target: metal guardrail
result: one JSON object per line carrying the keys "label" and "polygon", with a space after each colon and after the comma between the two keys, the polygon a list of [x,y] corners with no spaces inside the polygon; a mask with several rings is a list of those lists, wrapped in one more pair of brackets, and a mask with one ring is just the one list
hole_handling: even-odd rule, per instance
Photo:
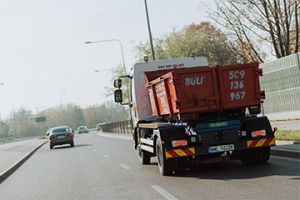
{"label": "metal guardrail", "polygon": [[116,122],[106,123],[102,125],[101,126],[102,131],[105,132],[117,133],[124,134],[132,134],[133,127],[132,126],[131,120],[125,120],[127,121],[122,121]]}

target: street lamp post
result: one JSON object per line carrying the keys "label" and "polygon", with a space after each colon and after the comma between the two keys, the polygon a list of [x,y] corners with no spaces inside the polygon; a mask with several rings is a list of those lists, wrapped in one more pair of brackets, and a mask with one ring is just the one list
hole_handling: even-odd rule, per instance
{"label": "street lamp post", "polygon": [[149,17],[147,4],[147,0],[144,0],[145,6],[146,15],[148,28],[150,43],[152,53],[152,57],[154,61],[155,59],[155,52],[154,50],[152,37],[150,23]]}
{"label": "street lamp post", "polygon": [[[109,42],[113,42],[113,41],[117,42],[120,46],[122,58],[123,72],[125,76],[126,74],[126,69],[124,55],[123,47],[122,42],[118,39],[108,39],[106,40],[90,41],[86,41],[85,44],[100,43]],[[124,107],[122,106],[123,117],[125,121]],[[131,111],[129,111],[131,122],[132,123],[132,115]],[[100,72],[97,70],[95,70],[95,72]],[[133,127],[132,124],[130,125]]]}
{"label": "street lamp post", "polygon": [[125,76],[126,74],[126,70],[125,63],[124,54],[122,42],[118,39],[110,39],[106,40],[92,41],[86,41],[85,44],[100,43],[109,42],[113,42],[113,41],[117,42],[120,46],[121,50],[122,58],[123,72]]}

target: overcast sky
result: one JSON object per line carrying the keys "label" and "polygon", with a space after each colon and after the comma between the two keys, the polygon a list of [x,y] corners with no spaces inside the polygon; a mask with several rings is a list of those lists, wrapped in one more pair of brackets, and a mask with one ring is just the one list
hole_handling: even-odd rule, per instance
{"label": "overcast sky", "polygon": [[[11,111],[24,107],[35,112],[39,110],[56,106],[60,104],[73,103],[83,108],[95,104],[99,105],[109,100],[105,95],[105,87],[111,86],[111,75],[109,69],[113,68],[122,63],[121,49],[117,42],[110,42],[85,45],[85,41],[102,40],[115,38],[121,40],[124,47],[124,58],[128,71],[136,61],[136,53],[133,48],[138,42],[148,40],[148,33],[143,0],[9,0],[0,0],[0,82],[6,83],[0,86],[0,113],[2,118],[6,118]],[[178,30],[189,24],[207,20],[207,8],[204,4],[205,0],[148,0],[148,6],[153,37],[162,36],[172,31],[174,27]],[[94,73],[96,69],[105,71]]]}

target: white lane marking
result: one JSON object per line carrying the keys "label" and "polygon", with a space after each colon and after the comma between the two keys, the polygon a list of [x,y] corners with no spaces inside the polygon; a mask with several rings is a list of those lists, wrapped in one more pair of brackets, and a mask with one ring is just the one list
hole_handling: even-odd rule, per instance
{"label": "white lane marking", "polygon": [[121,163],[120,166],[127,170],[128,170],[132,169],[130,167],[126,165]]}
{"label": "white lane marking", "polygon": [[152,188],[164,197],[166,198],[164,199],[171,200],[177,200],[177,198],[172,195],[168,192],[159,186],[157,185],[151,185]]}
{"label": "white lane marking", "polygon": [[91,151],[98,152],[96,151],[98,150],[94,149]]}
{"label": "white lane marking", "polygon": [[103,156],[106,158],[110,158],[110,156],[105,154]]}

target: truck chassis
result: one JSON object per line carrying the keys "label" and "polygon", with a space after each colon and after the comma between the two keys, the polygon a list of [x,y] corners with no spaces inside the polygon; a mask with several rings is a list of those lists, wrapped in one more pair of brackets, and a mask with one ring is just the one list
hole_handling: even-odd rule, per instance
{"label": "truck chassis", "polygon": [[201,123],[204,127],[210,124],[230,124],[231,121],[236,123],[230,126],[210,128],[211,130],[207,129],[194,134],[186,124],[164,123],[139,123],[134,133],[135,146],[139,153],[139,156],[142,164],[149,164],[152,157],[157,157],[159,170],[162,175],[171,175],[174,171],[182,171],[187,161],[196,160],[205,160],[213,158],[219,158],[224,154],[233,160],[240,160],[244,165],[263,163],[267,162],[270,156],[270,147],[275,145],[274,135],[267,117],[250,117],[240,120],[205,122]]}

